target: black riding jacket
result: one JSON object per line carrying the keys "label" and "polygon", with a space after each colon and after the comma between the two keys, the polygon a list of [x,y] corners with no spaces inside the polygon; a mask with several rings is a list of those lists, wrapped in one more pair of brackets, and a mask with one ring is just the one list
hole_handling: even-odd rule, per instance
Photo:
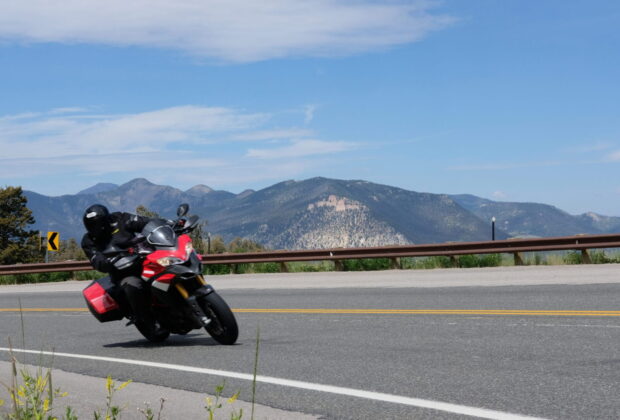
{"label": "black riding jacket", "polygon": [[151,219],[133,214],[121,212],[115,212],[110,214],[110,223],[109,234],[98,237],[93,237],[88,231],[83,237],[81,243],[83,249],[90,261],[92,266],[98,271],[110,274],[113,278],[124,277],[126,270],[120,273],[102,252],[111,244],[123,248],[128,248],[130,245],[130,241],[134,238],[135,234],[141,232],[144,227]]}

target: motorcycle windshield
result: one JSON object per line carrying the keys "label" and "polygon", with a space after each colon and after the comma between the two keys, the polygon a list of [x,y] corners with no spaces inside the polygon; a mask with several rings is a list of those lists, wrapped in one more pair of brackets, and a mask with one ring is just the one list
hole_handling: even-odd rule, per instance
{"label": "motorcycle windshield", "polygon": [[156,224],[152,222],[149,222],[143,231],[145,234],[147,241],[151,244],[157,246],[172,247],[176,247],[176,235],[173,230],[172,227],[166,224]]}

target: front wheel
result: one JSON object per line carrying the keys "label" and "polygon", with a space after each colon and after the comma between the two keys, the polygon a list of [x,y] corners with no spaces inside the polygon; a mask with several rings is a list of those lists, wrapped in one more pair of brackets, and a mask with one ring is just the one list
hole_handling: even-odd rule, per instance
{"label": "front wheel", "polygon": [[227,303],[215,292],[209,294],[200,298],[199,303],[203,311],[211,320],[210,324],[204,329],[217,341],[222,344],[231,345],[235,343],[238,337],[238,326],[235,317]]}

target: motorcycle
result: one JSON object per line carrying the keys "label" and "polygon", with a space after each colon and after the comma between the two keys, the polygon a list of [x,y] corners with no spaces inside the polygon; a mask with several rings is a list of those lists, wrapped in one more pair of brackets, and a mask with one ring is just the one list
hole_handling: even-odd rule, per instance
{"label": "motorcycle", "polygon": [[[140,323],[135,324],[140,333],[153,343],[166,340],[170,333],[185,335],[191,330],[204,328],[217,342],[227,345],[233,345],[238,337],[238,327],[235,317],[228,305],[214,289],[205,280],[202,274],[201,256],[197,254],[192,245],[192,241],[188,234],[198,226],[198,216],[185,217],[189,210],[189,205],[181,204],[177,211],[178,220],[172,222],[162,219],[152,219],[132,242],[130,249],[121,249],[112,245],[103,251],[104,255],[110,255],[111,261],[119,271],[131,267],[140,259],[142,264],[142,279],[147,283],[152,302],[152,311],[159,325],[167,330],[168,334],[153,337]],[[108,275],[94,281],[82,291],[90,312],[101,322],[129,319],[128,325],[134,324],[135,320],[129,304],[121,287],[113,283]]]}

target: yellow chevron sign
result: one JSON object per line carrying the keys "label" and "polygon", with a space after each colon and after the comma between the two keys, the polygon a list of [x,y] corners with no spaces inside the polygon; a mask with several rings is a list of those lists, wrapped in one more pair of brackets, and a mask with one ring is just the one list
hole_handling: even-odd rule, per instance
{"label": "yellow chevron sign", "polygon": [[57,232],[48,232],[47,235],[47,250],[50,251],[58,251],[59,249],[59,233]]}

